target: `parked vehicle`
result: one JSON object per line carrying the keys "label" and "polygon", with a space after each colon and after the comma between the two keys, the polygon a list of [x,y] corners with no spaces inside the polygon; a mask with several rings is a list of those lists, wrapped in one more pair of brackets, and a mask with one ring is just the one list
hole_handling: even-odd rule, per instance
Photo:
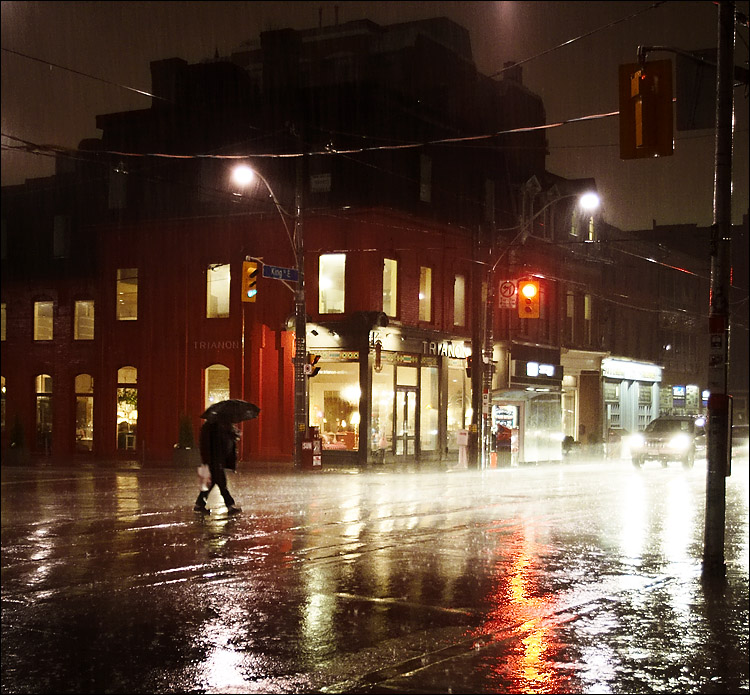
{"label": "parked vehicle", "polygon": [[671,462],[681,462],[684,468],[693,468],[696,455],[705,457],[706,437],[703,418],[697,418],[690,416],[662,416],[649,423],[643,432],[632,435],[629,441],[633,466],[641,467],[645,461],[658,461],[665,467]]}

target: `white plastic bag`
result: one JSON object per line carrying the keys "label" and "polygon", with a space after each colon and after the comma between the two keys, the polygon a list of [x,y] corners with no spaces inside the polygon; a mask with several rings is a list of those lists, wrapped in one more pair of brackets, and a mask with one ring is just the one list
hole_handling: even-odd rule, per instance
{"label": "white plastic bag", "polygon": [[210,471],[209,467],[205,464],[200,464],[197,468],[197,473],[199,478],[201,491],[207,491],[210,489],[212,480]]}

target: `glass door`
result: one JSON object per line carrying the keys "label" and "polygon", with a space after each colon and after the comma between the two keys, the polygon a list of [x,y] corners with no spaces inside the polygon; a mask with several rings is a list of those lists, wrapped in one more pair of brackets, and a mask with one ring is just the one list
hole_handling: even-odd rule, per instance
{"label": "glass door", "polygon": [[395,434],[394,438],[396,446],[395,452],[397,456],[413,456],[416,452],[416,435],[417,391],[416,387],[409,387],[397,386],[396,393]]}

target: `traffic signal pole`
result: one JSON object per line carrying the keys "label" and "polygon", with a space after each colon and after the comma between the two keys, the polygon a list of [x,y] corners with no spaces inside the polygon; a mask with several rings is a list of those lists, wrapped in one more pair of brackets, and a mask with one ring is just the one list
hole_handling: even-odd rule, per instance
{"label": "traffic signal pole", "polygon": [[718,2],[718,55],[716,103],[715,168],[713,209],[713,222],[711,230],[711,263],[709,325],[710,350],[709,361],[708,441],[704,548],[702,570],[704,576],[723,577],[726,572],[724,552],[726,493],[726,477],[729,473],[730,457],[730,413],[728,387],[730,259],[731,217],[732,139],[735,24],[735,2]]}
{"label": "traffic signal pole", "polygon": [[295,203],[294,250],[298,279],[295,291],[295,343],[294,366],[294,468],[302,468],[302,448],[308,420],[307,378],[304,371],[307,358],[306,341],[306,316],[304,270],[304,245],[302,211],[305,178],[306,156],[302,156],[297,162]]}

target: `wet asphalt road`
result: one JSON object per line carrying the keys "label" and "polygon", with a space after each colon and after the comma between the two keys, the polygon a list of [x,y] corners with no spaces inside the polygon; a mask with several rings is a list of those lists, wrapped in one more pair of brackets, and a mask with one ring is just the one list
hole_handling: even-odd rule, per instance
{"label": "wet asphalt road", "polygon": [[207,518],[191,511],[197,490],[194,469],[61,466],[2,467],[2,693],[290,693],[294,692],[411,693],[555,693],[748,692],[748,464],[737,460],[727,484],[726,582],[701,582],[705,477],[704,461],[688,472],[678,467],[633,469],[628,462],[573,463],[486,471],[393,469],[268,472],[269,468],[243,469],[229,480],[243,514],[230,518],[217,506]]}

